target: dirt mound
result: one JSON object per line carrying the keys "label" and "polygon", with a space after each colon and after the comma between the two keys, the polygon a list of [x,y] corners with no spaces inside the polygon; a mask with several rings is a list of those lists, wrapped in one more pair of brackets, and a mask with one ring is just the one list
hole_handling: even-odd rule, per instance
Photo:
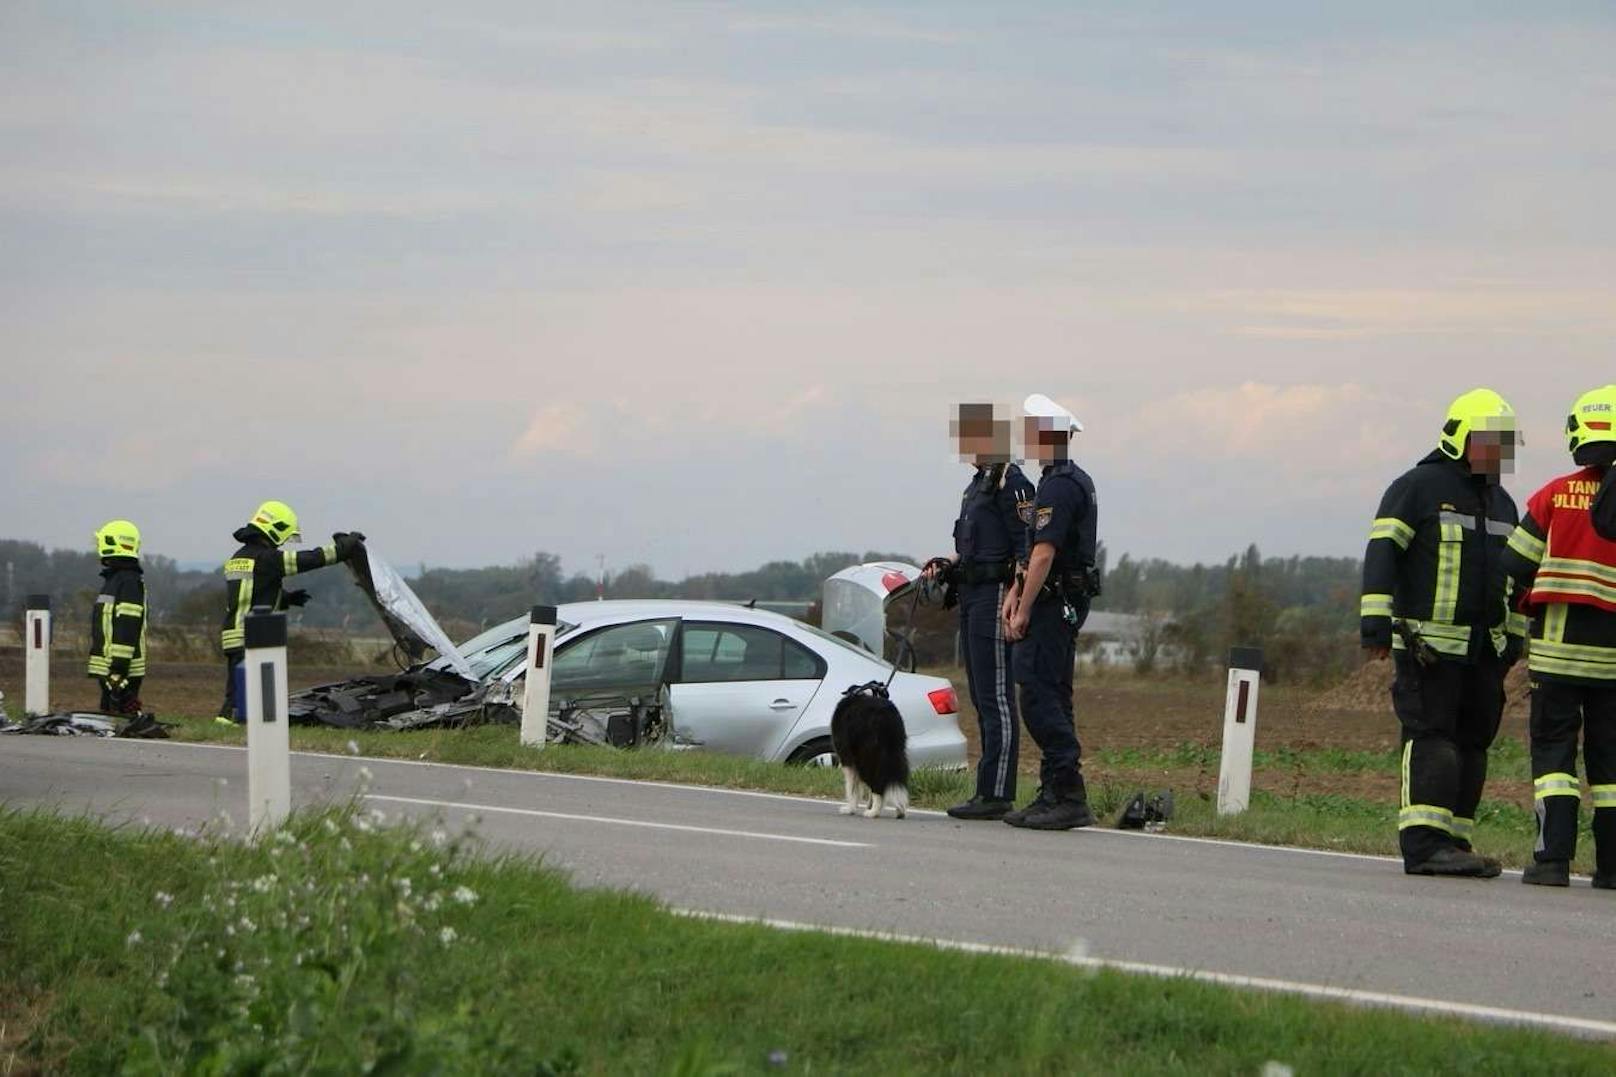
{"label": "dirt mound", "polygon": [[[1371,662],[1366,663],[1350,676],[1304,703],[1302,709],[1309,713],[1332,711],[1369,711],[1382,712],[1390,710],[1390,689],[1394,668],[1392,662]],[[1504,715],[1506,719],[1524,720],[1529,714],[1529,681],[1526,664],[1523,660],[1513,668],[1505,679],[1506,701]]]}

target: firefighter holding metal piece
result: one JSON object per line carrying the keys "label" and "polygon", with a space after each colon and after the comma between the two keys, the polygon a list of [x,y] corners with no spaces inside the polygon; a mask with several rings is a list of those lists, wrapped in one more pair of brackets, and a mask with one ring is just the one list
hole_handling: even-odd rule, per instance
{"label": "firefighter holding metal piece", "polygon": [[1504,672],[1521,656],[1526,618],[1510,611],[1512,586],[1503,570],[1504,544],[1518,522],[1516,504],[1500,484],[1502,473],[1513,470],[1514,450],[1519,441],[1514,410],[1498,393],[1480,387],[1457,398],[1449,408],[1436,449],[1392,483],[1381,499],[1365,553],[1360,613],[1362,645],[1372,658],[1395,660],[1392,702],[1401,726],[1402,754],[1399,842],[1406,874],[1495,878],[1501,871],[1498,862],[1473,852],[1474,821],[1487,773],[1487,754],[1502,720]]}
{"label": "firefighter holding metal piece", "polygon": [[1551,480],[1528,500],[1524,517],[1508,539],[1504,565],[1533,618],[1528,664],[1533,685],[1530,724],[1531,756],[1538,835],[1533,861],[1523,872],[1524,884],[1567,887],[1576,847],[1582,788],[1575,769],[1580,731],[1593,806],[1594,888],[1616,889],[1616,540],[1616,528],[1606,514],[1616,457],[1616,384],[1585,393],[1575,402],[1567,421],[1568,448],[1579,470]]}
{"label": "firefighter holding metal piece", "polygon": [[961,460],[974,466],[973,476],[964,491],[954,530],[954,555],[927,561],[924,576],[947,583],[946,607],[956,600],[960,610],[960,637],[970,696],[978,718],[981,748],[975,793],[969,800],[948,809],[948,815],[961,820],[1001,820],[1015,805],[1019,733],[1010,645],[1000,613],[1015,576],[1016,565],[1028,555],[1028,529],[1034,494],[1033,486],[1012,459],[1012,431],[1010,419],[996,417],[991,403],[960,403],[950,424]]}
{"label": "firefighter holding metal piece", "polygon": [[216,723],[239,724],[245,722],[244,701],[238,697],[237,673],[245,652],[245,618],[255,608],[282,612],[289,606],[301,606],[308,601],[307,591],[284,591],[284,578],[350,560],[361,548],[365,536],[358,532],[335,532],[332,542],[310,550],[298,551],[281,548],[301,540],[296,512],[284,502],[271,500],[261,504],[248,523],[232,535],[242,545],[224,566],[226,608],[220,640],[226,659],[226,692]]}
{"label": "firefighter holding metal piece", "polygon": [[1024,829],[1065,830],[1094,823],[1081,770],[1081,747],[1074,728],[1073,683],[1077,635],[1087,617],[1091,600],[1100,593],[1097,560],[1097,503],[1093,480],[1070,459],[1070,438],[1084,428],[1071,412],[1039,393],[1024,402],[1027,457],[1043,465],[1030,524],[1031,547],[1024,575],[1008,597],[1001,613],[1014,646],[1012,664],[1021,695],[1023,721],[1042,752],[1039,795],[1029,806],[1005,815],[1004,822]]}

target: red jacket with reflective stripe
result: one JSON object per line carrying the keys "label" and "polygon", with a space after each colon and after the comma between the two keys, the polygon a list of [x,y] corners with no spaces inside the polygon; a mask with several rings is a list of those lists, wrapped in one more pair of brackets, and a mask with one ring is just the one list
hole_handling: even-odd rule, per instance
{"label": "red jacket with reflective stripe", "polygon": [[1603,477],[1603,469],[1585,468],[1550,481],[1529,499],[1522,527],[1534,537],[1541,537],[1545,545],[1527,600],[1534,608],[1556,603],[1587,605],[1616,613],[1616,542],[1599,537],[1592,524],[1590,509]]}

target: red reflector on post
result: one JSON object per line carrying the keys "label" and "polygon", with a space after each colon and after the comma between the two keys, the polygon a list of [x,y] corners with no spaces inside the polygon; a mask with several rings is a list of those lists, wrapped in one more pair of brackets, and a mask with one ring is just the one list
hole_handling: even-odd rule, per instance
{"label": "red reflector on post", "polygon": [[952,686],[932,690],[927,696],[937,714],[944,715],[957,713],[958,709],[957,696]]}

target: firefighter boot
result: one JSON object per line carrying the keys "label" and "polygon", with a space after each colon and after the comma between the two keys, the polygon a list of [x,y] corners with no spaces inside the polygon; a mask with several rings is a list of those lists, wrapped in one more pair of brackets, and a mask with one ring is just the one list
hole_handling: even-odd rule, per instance
{"label": "firefighter boot", "polygon": [[1422,862],[1405,868],[1405,873],[1412,875],[1489,878],[1487,862],[1472,852],[1467,852],[1452,846],[1441,846]]}

